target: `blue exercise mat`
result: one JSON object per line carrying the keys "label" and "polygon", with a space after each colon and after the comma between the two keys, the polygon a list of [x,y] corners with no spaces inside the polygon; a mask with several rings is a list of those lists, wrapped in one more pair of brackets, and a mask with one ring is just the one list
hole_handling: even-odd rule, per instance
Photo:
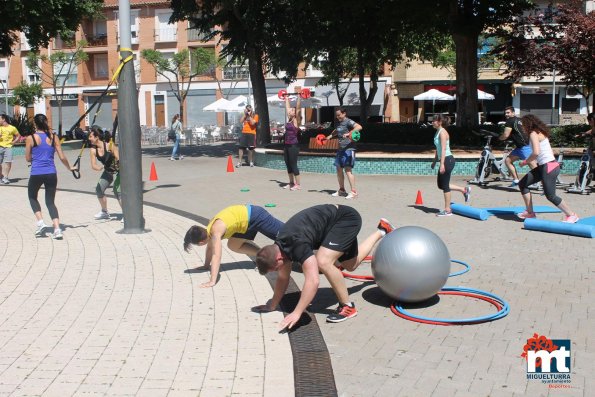
{"label": "blue exercise mat", "polygon": [[591,238],[595,238],[595,217],[588,217],[590,218],[581,219],[576,223],[572,224],[559,221],[553,221],[534,218],[524,220],[524,228],[528,230],[544,231],[547,232],[577,236]]}
{"label": "blue exercise mat", "polygon": [[[510,214],[516,214],[524,211],[526,207],[498,207],[478,208],[466,205],[454,203],[451,203],[452,212],[456,214],[484,221],[493,215]],[[557,213],[561,212],[558,208],[547,206],[534,206],[534,212],[539,213]]]}

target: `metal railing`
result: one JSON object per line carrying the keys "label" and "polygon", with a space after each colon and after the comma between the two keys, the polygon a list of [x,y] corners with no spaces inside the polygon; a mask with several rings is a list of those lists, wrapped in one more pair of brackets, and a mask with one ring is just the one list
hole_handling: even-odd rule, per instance
{"label": "metal railing", "polygon": [[154,32],[155,42],[173,42],[177,41],[177,28],[173,27],[169,28],[163,28],[155,29]]}
{"label": "metal railing", "polygon": [[192,28],[191,28],[187,30],[187,32],[188,38],[187,36],[188,41],[205,41],[207,34],[205,33],[201,33],[198,29]]}
{"label": "metal railing", "polygon": [[86,42],[87,40],[87,47],[92,47],[107,46],[107,34],[98,34],[94,35],[90,34],[86,34],[84,35]]}

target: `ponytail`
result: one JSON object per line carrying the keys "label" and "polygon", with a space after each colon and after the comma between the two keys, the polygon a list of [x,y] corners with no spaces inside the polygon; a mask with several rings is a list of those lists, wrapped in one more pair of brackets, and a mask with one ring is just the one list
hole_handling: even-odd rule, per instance
{"label": "ponytail", "polygon": [[49,126],[47,117],[43,114],[36,114],[34,117],[34,123],[37,130],[44,131],[48,139],[52,140],[52,134]]}

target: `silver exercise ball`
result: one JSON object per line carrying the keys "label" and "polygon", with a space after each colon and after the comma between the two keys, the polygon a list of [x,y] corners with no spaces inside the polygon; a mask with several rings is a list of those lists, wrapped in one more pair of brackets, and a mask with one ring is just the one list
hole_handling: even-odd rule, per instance
{"label": "silver exercise ball", "polygon": [[371,265],[376,284],[389,296],[399,301],[408,302],[417,302],[425,300],[433,296],[446,284],[450,271],[450,255],[444,242],[433,232],[425,228],[414,226],[405,226],[397,229],[385,236],[380,242],[374,254]]}

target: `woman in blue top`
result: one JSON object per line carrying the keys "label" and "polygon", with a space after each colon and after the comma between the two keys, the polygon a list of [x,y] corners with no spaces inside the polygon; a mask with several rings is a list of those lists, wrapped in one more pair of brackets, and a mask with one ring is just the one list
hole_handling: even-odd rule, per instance
{"label": "woman in blue top", "polygon": [[44,184],[45,192],[45,201],[52,220],[54,229],[53,238],[59,240],[63,237],[60,227],[58,211],[54,203],[57,186],[57,171],[54,162],[54,154],[57,152],[60,159],[66,168],[71,171],[76,169],[70,165],[61,148],[60,140],[55,134],[51,132],[48,123],[47,117],[41,113],[34,116],[35,133],[26,137],[26,161],[31,162],[31,172],[28,185],[28,195],[31,207],[37,220],[37,229],[35,233],[38,237],[44,235],[44,230],[47,226],[44,222],[41,211],[41,207],[37,198],[40,187]]}
{"label": "woman in blue top", "polygon": [[455,160],[451,152],[449,142],[449,135],[445,127],[448,127],[450,120],[448,116],[438,114],[433,118],[432,125],[437,131],[434,137],[434,144],[436,148],[436,152],[435,157],[430,167],[434,170],[437,160],[440,164],[439,171],[437,177],[437,184],[439,189],[443,190],[445,204],[445,208],[436,215],[440,217],[452,215],[450,204],[451,202],[451,190],[455,190],[461,192],[464,196],[465,202],[469,202],[470,198],[470,186],[464,188],[450,183],[450,178],[455,165]]}
{"label": "woman in blue top", "polygon": [[298,139],[300,131],[299,127],[301,118],[301,97],[298,92],[296,107],[292,108],[290,107],[289,96],[285,94],[285,103],[288,120],[285,125],[284,146],[284,158],[289,178],[289,183],[282,188],[289,189],[293,191],[297,190],[301,190],[300,179],[300,173],[298,167],[299,144]]}

